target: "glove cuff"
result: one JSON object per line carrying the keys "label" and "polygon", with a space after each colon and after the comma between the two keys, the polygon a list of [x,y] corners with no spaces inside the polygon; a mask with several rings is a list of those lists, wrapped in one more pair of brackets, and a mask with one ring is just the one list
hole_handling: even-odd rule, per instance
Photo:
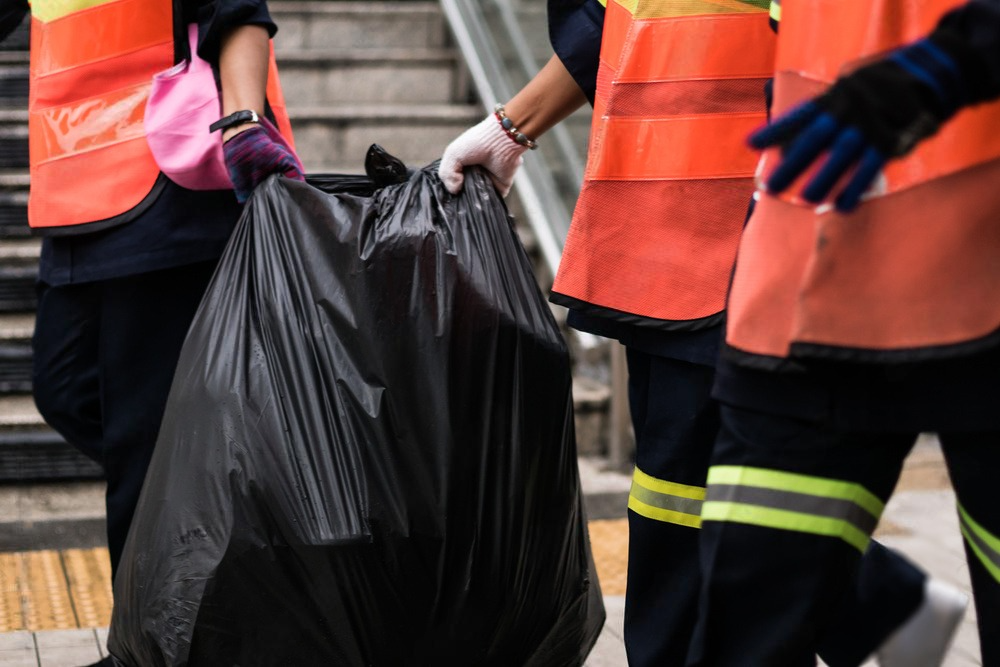
{"label": "glove cuff", "polygon": [[963,92],[962,106],[975,104],[994,97],[988,87],[991,73],[987,63],[982,59],[976,49],[970,46],[966,37],[945,27],[938,27],[926,40],[953,61],[956,72],[955,76]]}
{"label": "glove cuff", "polygon": [[489,148],[490,152],[508,158],[517,158],[527,151],[528,147],[518,143],[502,126],[496,115],[491,112],[482,122],[484,133],[484,145]]}

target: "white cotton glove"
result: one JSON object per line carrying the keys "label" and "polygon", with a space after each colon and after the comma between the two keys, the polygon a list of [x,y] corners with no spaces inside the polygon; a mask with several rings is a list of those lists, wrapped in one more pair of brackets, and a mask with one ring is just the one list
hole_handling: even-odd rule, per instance
{"label": "white cotton glove", "polygon": [[450,193],[456,195],[461,192],[464,180],[463,169],[468,166],[479,165],[488,171],[496,188],[503,197],[507,196],[511,188],[515,174],[523,161],[523,153],[529,149],[517,143],[505,132],[494,114],[490,114],[480,123],[470,128],[452,142],[446,149],[441,160],[438,173],[446,188]]}

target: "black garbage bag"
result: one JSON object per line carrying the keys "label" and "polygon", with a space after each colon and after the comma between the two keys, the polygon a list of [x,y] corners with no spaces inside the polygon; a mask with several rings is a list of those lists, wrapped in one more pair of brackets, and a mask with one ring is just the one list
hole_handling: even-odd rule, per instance
{"label": "black garbage bag", "polygon": [[386,157],[368,165],[380,183],[364,177],[328,177],[308,184],[272,177],[255,192],[231,240],[190,331],[179,362],[161,431],[115,584],[109,651],[127,665],[262,666],[581,666],[603,624],[604,612],[590,554],[577,470],[568,353],[505,209],[486,176],[469,172],[462,196],[450,197],[430,167],[410,174]]}

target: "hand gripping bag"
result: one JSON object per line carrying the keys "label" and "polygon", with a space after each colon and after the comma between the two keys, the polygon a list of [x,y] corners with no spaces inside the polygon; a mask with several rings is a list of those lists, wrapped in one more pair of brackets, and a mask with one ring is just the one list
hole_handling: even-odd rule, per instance
{"label": "hand gripping bag", "polygon": [[[386,157],[368,164],[381,183],[357,176],[329,177],[309,184],[271,177],[251,197],[185,342],[155,451],[116,580],[109,651],[127,666],[439,666],[554,667],[581,665],[603,626],[604,612],[590,554],[576,463],[569,358],[559,330],[537,285],[502,201],[482,172],[469,173],[462,196],[449,196],[431,167],[410,174]],[[401,183],[380,187],[388,175]]]}

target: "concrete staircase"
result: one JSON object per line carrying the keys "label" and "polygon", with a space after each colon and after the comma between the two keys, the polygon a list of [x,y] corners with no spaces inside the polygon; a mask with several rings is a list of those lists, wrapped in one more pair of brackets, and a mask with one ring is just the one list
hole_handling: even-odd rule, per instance
{"label": "concrete staircase", "polygon": [[[383,2],[270,0],[270,10],[280,29],[275,41],[283,85],[292,120],[298,151],[309,173],[361,173],[367,146],[377,142],[411,166],[421,166],[438,158],[449,141],[484,116],[484,108],[475,97],[464,66],[451,41],[447,24],[436,2],[401,0]],[[27,178],[27,33],[23,27],[0,47],[0,481],[97,476],[98,468],[73,450],[42,422],[30,399],[30,338],[33,327],[39,241],[31,237],[26,226]],[[609,390],[591,374],[574,381],[580,453],[600,456],[607,446]],[[534,244],[530,232],[520,230],[530,253]],[[516,216],[519,209],[515,194],[509,202]],[[552,277],[541,275],[543,289]],[[527,11],[538,11],[529,2]]]}
{"label": "concrete staircase", "polygon": [[378,143],[411,166],[421,166],[439,157],[448,142],[484,115],[472,96],[470,85],[451,43],[441,11],[434,2],[273,2],[268,3],[280,31],[275,40],[284,91],[291,113],[298,151],[309,172],[362,172],[365,152],[371,143]]}

